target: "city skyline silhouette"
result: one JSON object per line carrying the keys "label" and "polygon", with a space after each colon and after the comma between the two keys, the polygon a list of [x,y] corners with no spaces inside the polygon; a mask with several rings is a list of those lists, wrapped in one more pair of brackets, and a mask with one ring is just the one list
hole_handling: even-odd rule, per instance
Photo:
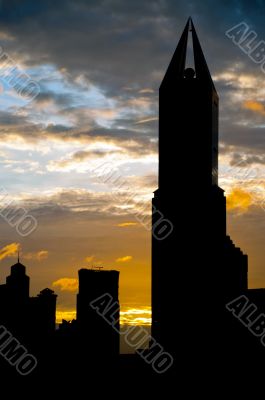
{"label": "city skyline silhouette", "polygon": [[[161,40],[154,37],[157,59],[145,56],[130,67],[128,53],[124,52],[124,75],[114,72],[123,57],[111,54],[109,67],[103,61],[97,73],[93,59],[86,75],[80,65],[82,57],[73,55],[70,64],[65,53],[65,66],[48,63],[50,53],[43,51],[43,77],[37,81],[39,64],[27,64],[26,55],[9,74],[2,74],[2,101],[0,108],[6,138],[0,138],[0,164],[7,172],[0,190],[0,230],[3,234],[0,245],[1,274],[0,279],[0,372],[5,383],[21,384],[27,390],[46,380],[48,389],[60,382],[71,383],[83,393],[87,385],[101,393],[122,383],[129,387],[130,383],[145,385],[152,395],[160,387],[166,392],[176,387],[177,377],[196,386],[208,380],[218,387],[233,381],[233,377],[261,376],[265,349],[265,269],[262,263],[264,212],[262,172],[264,159],[260,134],[263,125],[264,109],[261,84],[254,69],[262,52],[243,52],[252,62],[252,75],[243,75],[242,63],[229,64],[229,50],[226,57],[220,47],[220,59],[216,58],[215,38],[205,34],[207,30],[195,13],[196,29],[191,16],[187,20],[167,68],[161,66],[158,43],[169,42],[162,52],[169,54],[171,26],[160,32]],[[224,35],[230,46],[243,47],[242,37],[249,31],[249,26],[243,22],[226,27]],[[10,42],[10,54],[0,54],[0,70],[4,60],[13,67],[12,35],[3,31],[3,41]],[[247,150],[250,129],[253,134],[253,143],[257,143],[257,150]],[[16,72],[25,65],[25,81],[17,81]],[[17,125],[26,132],[25,139],[15,130]],[[9,97],[12,90],[17,103],[13,106]],[[128,48],[135,49],[128,35]],[[109,51],[102,47],[102,60]],[[12,106],[14,119],[9,119]],[[12,261],[17,252],[17,263]]]}
{"label": "city skyline silhouette", "polygon": [[[244,367],[263,359],[265,342],[265,288],[260,285],[252,288],[248,281],[251,270],[245,249],[236,245],[227,225],[227,198],[219,183],[219,98],[191,17],[189,17],[159,88],[158,185],[152,200],[152,228],[149,234],[152,254],[151,271],[146,280],[151,280],[152,318],[151,332],[130,327],[126,334],[121,327],[121,287],[123,293],[129,290],[123,281],[123,271],[115,267],[121,263],[130,263],[133,258],[128,251],[115,258],[113,267],[108,264],[106,270],[102,261],[98,262],[103,268],[88,268],[81,265],[76,270],[77,279],[58,275],[49,288],[42,288],[37,296],[30,296],[30,279],[18,253],[18,261],[11,268],[5,284],[0,285],[0,370],[4,378],[20,382],[25,375],[29,382],[40,381],[44,378],[54,384],[58,376],[77,382],[82,381],[83,387],[88,374],[95,386],[104,378],[114,385],[116,376],[125,381],[130,376],[134,381],[146,379],[153,389],[157,383],[173,385],[180,366],[184,376],[199,379],[202,358],[206,364],[205,373],[214,380],[222,379],[216,368],[226,362],[225,372],[232,375],[234,367],[243,373]],[[76,318],[68,321],[64,320],[56,327],[56,306],[61,303],[60,294],[55,291],[56,286],[76,296]],[[120,341],[123,334],[128,343],[138,343],[133,354],[121,354]],[[127,219],[114,227],[123,229],[144,224],[137,213],[136,222]],[[6,246],[4,257],[12,256],[20,246],[15,242]],[[95,256],[100,257],[100,247],[95,250],[90,246],[91,255],[86,257],[87,262],[92,262]],[[14,214],[8,211],[4,216],[11,227]],[[38,257],[47,257],[46,250],[41,250]],[[192,53],[192,66],[188,61],[187,52]],[[93,207],[93,198],[87,198],[87,204]],[[130,296],[137,298],[132,285]],[[85,150],[79,150],[78,158],[82,158]],[[101,158],[101,152],[96,149],[94,155]],[[106,204],[112,198],[106,192]],[[92,212],[97,220],[97,207]],[[33,232],[27,243],[35,239]],[[37,256],[32,253],[27,258],[32,259]],[[62,211],[61,223],[66,219]],[[144,341],[138,338],[144,333]],[[101,237],[103,248],[106,242]],[[130,233],[131,242],[135,236]],[[80,208],[84,207],[84,203],[80,202]]]}
{"label": "city skyline silhouette", "polygon": [[[107,106],[104,98],[117,99],[115,93],[106,89],[105,97],[98,98],[97,103],[103,110],[96,109],[88,88],[86,92],[89,98],[81,102],[83,113],[97,119],[99,126],[88,122],[77,108],[78,119],[72,128],[60,126],[54,122],[56,105],[42,93],[39,99],[41,105],[34,101],[23,111],[34,123],[21,126],[23,118],[19,118],[19,127],[6,125],[6,121],[12,123],[12,110],[6,115],[2,115],[2,135],[6,136],[1,142],[4,147],[1,160],[3,184],[8,194],[7,199],[18,201],[10,209],[20,206],[37,219],[38,229],[27,237],[22,237],[16,232],[17,226],[11,227],[3,217],[0,222],[2,259],[1,258],[2,279],[9,273],[10,258],[16,254],[15,245],[22,244],[24,262],[32,279],[31,295],[36,296],[44,287],[49,287],[60,296],[57,311],[57,320],[75,318],[75,292],[77,288],[77,269],[95,264],[118,270],[122,273],[120,293],[123,316],[136,323],[138,317],[150,325],[151,307],[151,267],[149,230],[150,200],[153,192],[157,187],[157,90],[169,63],[169,58],[181,34],[186,17],[180,13],[174,24],[164,22],[170,36],[156,35],[149,44],[144,41],[144,32],[140,33],[145,46],[151,46],[152,54],[142,50],[141,41],[137,41],[141,57],[151,62],[138,63],[139,68],[134,68],[136,75],[131,75],[126,61],[100,52],[105,61],[96,65],[99,71],[115,61],[119,64],[117,71],[126,73],[128,85],[119,87],[122,104],[109,101]],[[217,89],[222,100],[220,116],[219,186],[224,189],[228,200],[228,228],[234,243],[249,255],[250,264],[249,275],[250,288],[265,286],[263,263],[263,210],[256,201],[262,198],[262,128],[251,131],[247,127],[262,125],[262,109],[256,104],[262,96],[254,93],[259,87],[262,92],[262,82],[255,84],[261,68],[252,64],[252,69],[236,70],[235,57],[240,57],[242,63],[247,58],[224,33],[230,27],[230,21],[224,20],[227,26],[213,29],[205,14],[200,17],[194,12],[195,19],[201,43]],[[116,187],[102,181],[93,175],[94,163],[105,164],[112,163],[127,185]],[[135,114],[130,118],[126,113],[123,121],[118,113],[123,104]],[[56,119],[62,122],[62,115],[70,115],[69,106],[62,105]],[[143,210],[143,218],[149,225],[135,219],[135,215],[128,211],[133,208],[139,216]],[[115,79],[100,80],[101,85],[115,86]],[[5,89],[2,95],[2,105],[9,105]],[[42,134],[38,129],[39,117],[49,128],[42,127]],[[136,50],[136,46],[127,45],[128,53],[132,56]],[[84,70],[90,72],[91,61],[86,61]],[[253,144],[254,157],[250,157],[249,147]],[[62,95],[58,86],[54,91],[55,96]],[[220,56],[216,50],[215,42],[220,44]],[[84,53],[92,55],[94,51],[90,48]],[[134,78],[138,89],[132,89]],[[36,107],[42,115],[36,117]],[[16,41],[16,51],[21,48]],[[33,167],[35,161],[42,165]],[[80,120],[87,129],[80,127]],[[184,160],[181,170],[186,169]],[[78,97],[85,93],[79,90]],[[8,49],[12,58],[10,43]],[[135,309],[140,314],[133,314]]]}

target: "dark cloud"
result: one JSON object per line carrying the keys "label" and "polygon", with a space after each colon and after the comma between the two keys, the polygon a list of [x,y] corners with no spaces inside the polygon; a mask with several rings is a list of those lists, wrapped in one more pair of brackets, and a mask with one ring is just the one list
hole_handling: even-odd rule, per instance
{"label": "dark cloud", "polygon": [[[132,96],[137,96],[137,91],[146,87],[152,87],[156,92],[149,94],[154,106],[157,102],[157,88],[175,47],[187,17],[192,14],[212,73],[216,74],[240,62],[241,72],[251,71],[257,75],[263,76],[259,67],[255,64],[225,36],[225,31],[243,20],[250,24],[251,28],[256,30],[261,40],[265,37],[265,30],[263,20],[265,1],[217,1],[213,7],[211,1],[178,1],[168,0],[146,1],[120,1],[116,0],[82,1],[58,0],[54,2],[47,0],[40,2],[26,0],[22,2],[13,0],[2,0],[1,5],[0,20],[3,28],[14,37],[6,50],[21,56],[28,65],[37,65],[47,62],[66,69],[70,80],[81,74],[90,82],[99,85],[110,95],[118,96],[122,102]],[[72,100],[71,95],[43,91],[35,101],[39,103],[50,100],[65,108],[65,113],[79,112],[68,107]],[[217,82],[217,87],[220,92],[221,104],[227,112],[226,95],[237,89],[235,85],[228,87]],[[230,132],[228,136],[225,132],[222,139],[227,141],[237,133]],[[108,134],[117,136],[118,132],[114,130]],[[130,87],[132,91],[125,90],[124,87]],[[132,134],[131,126],[128,135]],[[153,137],[157,134],[153,130]],[[99,134],[103,133],[99,128]]]}
{"label": "dark cloud", "polygon": [[[85,1],[58,0],[54,2],[47,0],[40,2],[26,0],[22,2],[13,0],[2,0],[0,10],[0,19],[3,29],[14,37],[6,50],[16,54],[30,65],[37,65],[48,62],[68,71],[66,79],[74,81],[76,76],[83,75],[87,81],[100,86],[108,95],[113,96],[121,102],[140,95],[139,90],[145,88],[154,88],[154,93],[144,94],[151,99],[154,115],[157,111],[157,88],[175,47],[187,17],[192,14],[208,62],[212,73],[217,74],[240,62],[237,71],[254,73],[262,77],[259,66],[253,62],[225,36],[225,31],[243,20],[256,30],[261,40],[265,37],[263,18],[264,1],[217,1],[213,7],[211,1],[175,1],[171,0],[143,1],[138,0],[133,2],[113,0]],[[158,135],[155,122],[146,123],[142,132],[133,132],[131,119],[117,120],[116,125],[122,125],[123,129],[113,129],[109,130],[97,127],[84,133],[84,114],[80,108],[69,107],[74,99],[71,93],[60,94],[43,89],[35,101],[39,104],[50,100],[62,107],[61,113],[76,116],[82,126],[79,130],[51,124],[46,131],[60,135],[64,138],[94,136],[121,138],[131,137],[135,140],[140,140],[146,146],[146,137],[154,138]],[[249,115],[241,109],[235,110],[229,103],[229,96],[238,90],[235,82],[229,85],[217,81],[217,87],[220,93],[221,105],[221,114],[226,116],[227,122],[220,126],[221,138],[225,143],[260,148],[264,143],[262,130],[254,128],[232,127],[228,116],[241,118]],[[22,127],[31,136],[32,128],[30,124]]]}
{"label": "dark cloud", "polygon": [[[137,0],[132,2],[121,0],[77,1],[64,0],[35,2],[30,0],[22,1],[2,0],[0,10],[0,21],[3,29],[14,38],[8,42],[7,51],[23,58],[25,63],[29,65],[52,64],[65,71],[65,80],[77,86],[80,92],[87,90],[77,83],[76,77],[82,75],[88,85],[92,83],[101,87],[109,98],[115,100],[118,104],[127,103],[132,99],[141,97],[140,89],[153,88],[153,92],[144,92],[144,98],[149,99],[153,117],[157,114],[157,89],[188,16],[192,15],[210,68],[213,76],[228,70],[236,65],[236,74],[252,74],[262,79],[263,75],[258,65],[254,63],[224,35],[226,30],[244,20],[257,32],[259,40],[265,39],[265,29],[263,20],[265,1],[217,1],[213,7],[210,1]],[[17,127],[16,133],[28,141],[36,141],[40,137],[68,140],[79,139],[87,143],[94,138],[117,141],[126,148],[130,140],[136,143],[135,151],[139,154],[156,151],[156,144],[152,141],[157,138],[157,121],[148,121],[143,124],[135,124],[140,119],[140,115],[117,118],[111,128],[99,126],[84,104],[75,107],[75,95],[71,91],[64,93],[48,90],[45,85],[50,77],[41,77],[41,92],[34,102],[40,105],[50,101],[60,108],[58,115],[75,117],[76,127],[71,127],[61,124],[52,124],[45,126],[31,122],[30,118],[7,113],[0,113],[0,135],[3,141]],[[255,115],[240,104],[231,101],[231,97],[237,94],[253,100],[256,88],[239,88],[237,80],[229,82],[218,80],[216,85],[220,95],[220,139],[224,145],[223,150],[232,148],[245,151],[254,155],[265,151],[264,130],[261,126],[265,116]],[[252,119],[252,125],[241,123]],[[143,119],[149,117],[143,113]]]}
{"label": "dark cloud", "polygon": [[[43,124],[38,124],[31,122],[31,115],[27,116],[16,114],[10,112],[0,111],[0,140],[4,143],[8,141],[15,144],[16,138],[20,138],[28,144],[37,142],[44,139],[51,140],[71,141],[74,140],[80,141],[80,144],[90,144],[97,140],[102,140],[115,144],[122,149],[116,152],[124,152],[128,151],[132,156],[142,155],[157,152],[157,144],[152,140],[157,136],[157,131],[152,129],[144,124],[139,124],[135,125],[135,120],[123,120],[124,126],[128,126],[128,129],[108,128],[101,127],[94,122],[93,118],[88,116],[87,120],[93,126],[89,129],[85,129],[82,125],[86,125],[83,118],[80,127],[75,127],[71,128],[67,126],[58,124],[50,124],[46,126]],[[80,160],[90,156],[102,156],[106,153],[112,152],[99,149],[94,151],[79,152],[73,156],[73,160]],[[116,124],[121,125],[121,119]],[[130,126],[136,130],[129,129],[129,126]],[[152,122],[150,126],[154,126]]]}
{"label": "dark cloud", "polygon": [[[106,192],[94,192],[82,189],[65,189],[59,190],[47,199],[43,200],[43,197],[27,197],[17,203],[12,203],[9,210],[15,210],[21,207],[25,208],[29,214],[34,216],[40,224],[41,222],[51,220],[76,219],[98,220],[107,219],[115,217],[133,217],[134,213],[139,216],[141,212],[151,214],[151,209],[149,203],[138,198],[137,187],[133,188],[129,186],[131,180],[128,180],[128,186],[124,185],[120,187],[113,185],[112,191]],[[139,181],[136,184],[141,185],[144,183]],[[150,179],[146,176],[146,182]]]}
{"label": "dark cloud", "polygon": [[74,95],[71,93],[63,93],[65,94],[56,93],[52,91],[46,91],[42,90],[35,99],[36,104],[44,104],[48,102],[52,102],[62,107],[66,107],[71,105],[74,100]]}
{"label": "dark cloud", "polygon": [[223,153],[225,148],[227,149],[226,153],[232,150],[232,148],[236,150],[246,151],[244,152],[264,153],[265,149],[265,135],[264,128],[260,127],[249,127],[238,125],[233,125],[230,123],[223,127],[221,138],[225,145],[223,148]]}
{"label": "dark cloud", "polygon": [[[250,17],[245,3],[236,1],[224,2],[217,2],[213,8],[211,1],[202,2],[198,1],[193,2],[166,0],[151,1],[147,0],[130,2],[113,0],[91,1],[60,1],[52,2],[45,0],[38,6],[32,1],[3,1],[0,21],[3,25],[16,39],[13,44],[17,52],[31,54],[27,59],[29,63],[34,64],[48,60],[60,67],[65,67],[74,74],[82,73],[107,90],[120,90],[122,86],[129,84],[140,88],[146,85],[157,88],[176,45],[179,36],[189,14],[193,15],[196,24],[211,67],[216,70],[225,62],[235,60],[237,53],[235,47],[224,35],[226,30],[237,23],[239,18]],[[257,3],[256,14],[257,18],[260,7]]]}

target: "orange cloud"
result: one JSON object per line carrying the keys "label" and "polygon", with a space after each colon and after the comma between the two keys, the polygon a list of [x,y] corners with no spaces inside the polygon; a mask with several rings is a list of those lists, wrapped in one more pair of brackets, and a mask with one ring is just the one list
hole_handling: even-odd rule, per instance
{"label": "orange cloud", "polygon": [[41,262],[42,261],[48,258],[49,252],[46,250],[41,250],[35,253],[29,253],[23,254],[23,258],[27,260],[36,260]]}
{"label": "orange cloud", "polygon": [[131,261],[133,257],[131,256],[125,256],[123,257],[118,258],[114,261],[119,262],[121,262],[122,263]]}
{"label": "orange cloud", "polygon": [[145,88],[140,90],[139,89],[139,93],[143,94],[148,93],[149,94],[154,93],[154,90],[150,88]]}
{"label": "orange cloud", "polygon": [[18,253],[20,246],[20,244],[18,243],[12,243],[8,245],[7,245],[1,249],[0,250],[0,261],[6,258],[14,255]]}
{"label": "orange cloud", "polygon": [[227,195],[227,209],[230,210],[237,209],[243,212],[246,212],[251,205],[252,203],[252,198],[251,194],[247,192],[237,188],[233,189],[231,193]]}
{"label": "orange cloud", "polygon": [[90,262],[96,257],[93,255],[91,256],[87,256],[84,260],[84,261],[89,263]]}
{"label": "orange cloud", "polygon": [[265,115],[265,107],[261,102],[253,101],[245,101],[243,105],[244,107],[245,108],[260,114],[263,115]]}
{"label": "orange cloud", "polygon": [[77,290],[78,288],[78,279],[72,278],[62,278],[52,283],[53,288],[54,287],[58,287],[61,291],[66,291],[73,292]]}
{"label": "orange cloud", "polygon": [[120,227],[124,227],[135,226],[139,224],[136,222],[123,222],[125,223],[120,223],[117,225],[116,226]]}

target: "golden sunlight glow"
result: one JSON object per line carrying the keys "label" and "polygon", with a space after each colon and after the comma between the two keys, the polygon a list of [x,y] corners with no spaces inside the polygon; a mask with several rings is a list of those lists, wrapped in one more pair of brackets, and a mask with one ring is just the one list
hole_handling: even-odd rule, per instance
{"label": "golden sunlight glow", "polygon": [[84,261],[89,263],[90,262],[94,260],[95,257],[96,256],[93,255],[85,257]]}
{"label": "golden sunlight glow", "polygon": [[246,212],[251,205],[252,203],[252,198],[251,194],[238,188],[234,188],[227,196],[227,209],[230,210],[237,209],[237,210],[242,212]]}
{"label": "golden sunlight glow", "polygon": [[58,324],[62,323],[62,320],[71,321],[74,319],[76,319],[76,310],[72,309],[73,310],[61,310],[57,309],[56,312],[56,323]]}
{"label": "golden sunlight glow", "polygon": [[123,325],[146,325],[150,326],[151,324],[152,319],[151,318],[152,314],[151,307],[131,308],[127,307],[129,308],[122,308],[120,312],[120,323]]}
{"label": "golden sunlight glow", "polygon": [[[123,307],[120,312],[120,325],[141,325],[150,326],[152,321],[151,314],[152,316],[151,307],[132,308],[128,307]],[[66,310],[62,310],[58,309],[56,313],[56,322],[57,324],[61,323],[63,319],[67,321],[72,321],[70,320],[76,319],[76,311],[73,309]]]}

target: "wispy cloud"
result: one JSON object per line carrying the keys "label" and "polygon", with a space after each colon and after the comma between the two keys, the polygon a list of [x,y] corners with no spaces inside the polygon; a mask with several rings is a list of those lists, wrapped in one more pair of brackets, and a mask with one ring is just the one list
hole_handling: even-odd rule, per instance
{"label": "wispy cloud", "polygon": [[133,258],[132,256],[122,256],[124,257],[120,257],[115,260],[116,262],[123,263],[131,261]]}
{"label": "wispy cloud", "polygon": [[36,260],[40,262],[48,258],[49,254],[50,253],[46,250],[40,250],[40,251],[33,253],[35,252],[26,253],[24,254],[23,252],[23,258],[27,260]]}
{"label": "wispy cloud", "polygon": [[61,278],[56,281],[55,280],[52,284],[53,287],[58,287],[61,291],[65,291],[74,292],[78,289],[78,279],[72,278]]}
{"label": "wispy cloud", "polygon": [[131,221],[129,222],[125,222],[117,224],[116,226],[121,227],[128,227],[140,225],[136,222],[131,222]]}
{"label": "wispy cloud", "polygon": [[159,119],[156,117],[151,117],[153,118],[148,118],[137,121],[136,124],[143,124],[149,122],[156,121]]}
{"label": "wispy cloud", "polygon": [[12,243],[7,245],[1,249],[0,250],[0,261],[8,257],[10,257],[16,255],[18,253],[20,246],[20,244],[18,243]]}

